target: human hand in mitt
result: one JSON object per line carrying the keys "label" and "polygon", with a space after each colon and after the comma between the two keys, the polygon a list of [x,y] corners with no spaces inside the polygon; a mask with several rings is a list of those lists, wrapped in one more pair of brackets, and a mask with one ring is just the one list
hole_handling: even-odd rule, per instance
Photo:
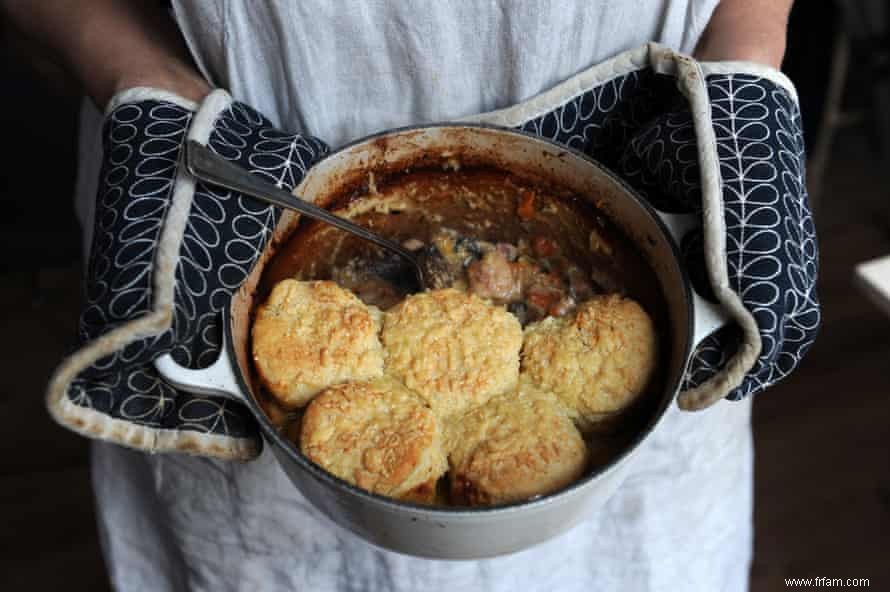
{"label": "human hand in mitt", "polygon": [[798,100],[792,83],[777,70],[785,44],[750,43],[762,37],[782,40],[789,2],[764,5],[760,20],[742,19],[736,13],[750,10],[738,2],[725,2],[716,10],[697,56],[712,61],[702,62],[653,44],[620,54],[519,105],[473,119],[522,129],[580,150],[606,165],[660,212],[694,218],[693,228],[681,238],[680,245],[696,294],[722,307],[728,324],[706,337],[693,352],[678,401],[684,409],[702,409],[725,397],[735,400],[763,391],[795,370],[814,341],[821,320],[816,288],[818,248],[805,182],[805,155]]}
{"label": "human hand in mitt", "polygon": [[184,142],[193,140],[278,186],[292,190],[311,163],[326,151],[325,145],[315,138],[279,131],[259,113],[220,90],[212,91],[198,106],[171,93],[139,87],[116,96],[109,107],[104,128],[104,161],[96,203],[95,227],[87,275],[87,302],[80,321],[81,348],[60,366],[50,386],[50,410],[60,422],[85,434],[149,450],[190,450],[222,457],[250,458],[258,451],[258,433],[248,412],[232,401],[178,392],[160,378],[151,363],[168,351],[179,364],[192,368],[208,367],[220,353],[220,310],[244,280],[272,234],[280,214],[274,206],[193,179],[181,164]]}

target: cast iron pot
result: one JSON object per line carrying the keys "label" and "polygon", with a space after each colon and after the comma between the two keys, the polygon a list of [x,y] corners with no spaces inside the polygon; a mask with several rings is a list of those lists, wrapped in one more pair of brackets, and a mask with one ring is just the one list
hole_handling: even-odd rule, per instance
{"label": "cast iron pot", "polygon": [[720,310],[694,293],[678,250],[678,238],[696,223],[694,216],[666,214],[654,210],[619,179],[587,156],[539,137],[508,129],[484,125],[446,124],[393,130],[357,141],[332,154],[313,166],[293,193],[326,206],[347,187],[356,186],[372,172],[382,176],[404,169],[458,160],[547,179],[593,202],[634,244],[650,266],[660,286],[666,310],[664,372],[663,386],[645,425],[616,457],[561,491],[524,502],[489,508],[433,507],[393,500],[355,487],[315,465],[273,427],[260,406],[252,371],[249,341],[251,314],[262,272],[284,240],[297,227],[298,215],[284,214],[273,239],[244,284],[232,297],[223,319],[224,348],[218,360],[208,369],[186,370],[166,355],[155,363],[165,380],[181,390],[230,398],[249,407],[261,428],[264,441],[294,484],[317,509],[339,525],[379,547],[416,556],[444,559],[479,559],[523,550],[561,534],[604,505],[620,484],[638,446],[655,431],[676,396],[694,345],[724,322]]}

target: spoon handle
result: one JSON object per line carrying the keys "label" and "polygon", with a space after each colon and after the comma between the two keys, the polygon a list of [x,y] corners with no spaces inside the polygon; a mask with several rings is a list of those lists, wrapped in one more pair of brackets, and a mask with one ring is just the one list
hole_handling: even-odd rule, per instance
{"label": "spoon handle", "polygon": [[283,190],[221,157],[194,140],[189,140],[186,149],[186,166],[189,172],[198,179],[256,198],[280,207],[297,211],[311,218],[321,221],[366,240],[403,257],[416,267],[417,261],[414,254],[400,245],[313,204]]}

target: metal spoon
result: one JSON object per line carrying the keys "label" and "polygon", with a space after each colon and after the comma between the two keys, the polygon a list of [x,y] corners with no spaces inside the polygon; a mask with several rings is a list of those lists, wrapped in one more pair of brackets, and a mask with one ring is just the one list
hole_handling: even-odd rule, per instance
{"label": "metal spoon", "polygon": [[415,252],[405,248],[400,244],[385,238],[279,188],[216,154],[200,143],[190,139],[186,146],[186,166],[189,172],[198,179],[262,200],[277,206],[297,211],[313,219],[321,221],[379,246],[401,257],[411,265],[415,273],[420,290],[439,289],[452,285],[454,280],[449,266],[437,249],[431,246]]}

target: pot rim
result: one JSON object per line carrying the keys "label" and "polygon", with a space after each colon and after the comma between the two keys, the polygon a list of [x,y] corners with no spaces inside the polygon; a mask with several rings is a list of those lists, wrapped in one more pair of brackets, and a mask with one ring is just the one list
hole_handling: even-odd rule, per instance
{"label": "pot rim", "polygon": [[[523,511],[539,510],[573,496],[592,486],[599,478],[614,470],[631,456],[659,425],[678,394],[684,373],[680,372],[673,382],[665,386],[658,410],[642,430],[635,434],[621,452],[612,457],[608,462],[555,492],[528,499],[495,506],[466,507],[462,506],[434,506],[399,500],[364,490],[330,473],[307,458],[301,451],[274,428],[254,398],[238,364],[233,341],[230,337],[225,345],[236,381],[250,410],[259,424],[265,440],[286,453],[288,459],[328,486],[343,490],[372,504],[395,513],[412,512],[428,518],[442,518],[464,520],[498,516],[505,517]],[[657,211],[623,180],[609,169],[591,157],[576,149],[526,131],[485,123],[444,122],[398,127],[375,133],[346,144],[317,161],[311,168],[316,167],[359,145],[371,142],[387,136],[397,136],[404,133],[447,128],[464,128],[477,129],[521,137],[559,149],[585,161],[585,165],[594,167],[624,190],[624,195],[643,209],[670,246],[673,263],[683,284],[682,291],[687,311],[685,348],[682,357],[685,370],[693,347],[694,315],[692,290],[688,273],[684,265],[680,248]],[[224,322],[227,326],[226,334],[231,337],[231,298],[224,312]]]}

